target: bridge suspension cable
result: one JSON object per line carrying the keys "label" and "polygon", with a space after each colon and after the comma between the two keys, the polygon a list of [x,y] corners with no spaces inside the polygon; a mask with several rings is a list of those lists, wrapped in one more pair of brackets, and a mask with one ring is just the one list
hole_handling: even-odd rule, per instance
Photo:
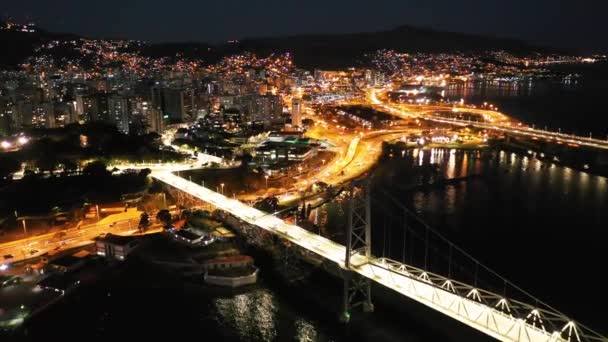
{"label": "bridge suspension cable", "polygon": [[[546,331],[554,338],[548,341],[599,341],[608,342],[608,338],[574,320],[526,291],[484,264],[454,243],[441,233],[429,225],[385,189],[380,189],[381,195],[388,199],[396,208],[389,207],[386,202],[372,195],[372,203],[381,210],[380,217],[389,222],[388,230],[384,235],[390,239],[392,224],[395,220],[395,212],[403,212],[403,225],[397,226],[402,229],[403,246],[401,253],[402,262],[391,259],[391,252],[371,262],[381,265],[392,271],[425,281],[445,290],[461,295],[466,298],[482,303],[533,327]],[[430,262],[431,255],[436,259],[442,256],[439,249],[430,245],[432,238],[447,245],[448,249],[443,268]],[[424,249],[421,255],[420,266],[416,266],[414,244],[415,239],[424,243]],[[455,261],[455,253],[466,260],[474,269],[470,270]],[[484,282],[480,277],[481,271],[491,276],[500,284],[496,284],[491,281]],[[406,265],[406,249],[409,249],[410,259]],[[438,273],[430,272],[433,268],[443,270]],[[528,337],[519,340],[532,340]],[[467,283],[467,277],[473,284]]]}

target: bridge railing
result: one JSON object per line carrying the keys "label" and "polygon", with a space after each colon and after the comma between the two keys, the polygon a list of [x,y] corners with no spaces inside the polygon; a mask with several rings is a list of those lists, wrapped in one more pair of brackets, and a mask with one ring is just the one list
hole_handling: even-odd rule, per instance
{"label": "bridge railing", "polygon": [[584,342],[608,341],[606,337],[579,323],[549,306],[539,301],[536,306],[498,294],[412,266],[384,257],[371,259],[369,263],[417,281],[426,283],[438,289],[452,293],[467,299],[484,305],[496,311],[505,316],[512,318],[517,322],[522,322],[536,329],[547,333],[557,340]]}

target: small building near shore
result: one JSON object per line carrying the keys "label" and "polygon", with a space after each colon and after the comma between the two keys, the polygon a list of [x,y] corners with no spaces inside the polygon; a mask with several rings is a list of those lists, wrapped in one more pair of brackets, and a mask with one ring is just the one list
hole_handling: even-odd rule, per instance
{"label": "small building near shore", "polygon": [[215,238],[210,235],[204,234],[200,234],[195,231],[191,229],[183,229],[179,230],[174,230],[171,234],[172,239],[178,242],[186,245],[191,247],[198,246],[206,246],[214,242]]}
{"label": "small building near shore", "polygon": [[96,240],[96,247],[97,255],[103,256],[108,259],[114,259],[123,260],[139,246],[139,238],[132,236],[122,236],[110,234],[107,234],[103,237]]}
{"label": "small building near shore", "polygon": [[219,257],[205,262],[204,265],[205,270],[204,281],[209,284],[214,285],[228,287],[238,287],[253,284],[257,282],[258,268],[253,265],[253,258],[245,255],[234,255],[236,256]]}
{"label": "small building near shore", "polygon": [[245,255],[236,255],[234,256],[219,257],[206,261],[204,264],[205,269],[209,270],[218,269],[223,269],[240,267],[244,267],[248,266],[253,265],[253,258],[249,256]]}
{"label": "small building near shore", "polygon": [[216,239],[221,241],[225,241],[231,239],[235,237],[234,233],[227,229],[223,227],[218,227],[212,232],[212,236]]}

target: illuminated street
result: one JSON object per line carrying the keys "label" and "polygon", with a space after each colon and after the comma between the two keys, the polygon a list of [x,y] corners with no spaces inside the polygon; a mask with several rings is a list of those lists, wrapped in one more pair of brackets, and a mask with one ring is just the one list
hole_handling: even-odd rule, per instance
{"label": "illuminated street", "polygon": [[[371,104],[378,106],[394,115],[404,118],[418,117],[435,122],[460,126],[472,126],[477,128],[490,130],[539,139],[543,139],[560,144],[564,143],[575,147],[580,146],[603,149],[608,149],[608,140],[603,140],[571,135],[558,132],[551,132],[533,128],[514,121],[504,114],[496,111],[484,109],[465,107],[459,107],[432,105],[385,104],[378,98],[378,89],[369,89],[369,96]],[[450,114],[455,114],[461,112],[478,114],[485,118],[486,122],[482,122],[467,120],[462,120],[446,118],[436,115],[443,112]]]}

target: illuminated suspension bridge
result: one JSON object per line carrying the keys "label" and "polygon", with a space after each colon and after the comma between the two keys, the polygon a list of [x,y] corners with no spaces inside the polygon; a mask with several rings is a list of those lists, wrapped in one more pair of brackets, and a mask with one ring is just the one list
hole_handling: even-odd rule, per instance
{"label": "illuminated suspension bridge", "polygon": [[[348,320],[350,310],[360,306],[365,311],[373,311],[371,283],[376,282],[447,316],[500,341],[599,341],[608,342],[607,338],[575,321],[517,287],[477,261],[419,220],[404,207],[400,223],[403,227],[400,238],[403,242],[400,254],[385,243],[382,247],[381,258],[372,254],[371,214],[372,200],[368,184],[358,188],[350,187],[347,215],[348,222],[345,246],[233,199],[165,171],[152,172],[154,178],[230,214],[245,224],[265,230],[302,248],[338,265],[344,272],[343,318]],[[443,241],[448,247],[449,253],[441,274],[431,272],[434,251],[428,242],[433,239]],[[472,263],[474,271],[470,281],[463,281],[465,272],[452,262],[456,255],[463,256]],[[406,246],[413,246],[416,239],[424,241],[421,255],[422,265],[413,266],[414,249]],[[481,273],[491,274],[500,286],[485,285],[478,278]],[[385,235],[383,241],[398,240]]]}

